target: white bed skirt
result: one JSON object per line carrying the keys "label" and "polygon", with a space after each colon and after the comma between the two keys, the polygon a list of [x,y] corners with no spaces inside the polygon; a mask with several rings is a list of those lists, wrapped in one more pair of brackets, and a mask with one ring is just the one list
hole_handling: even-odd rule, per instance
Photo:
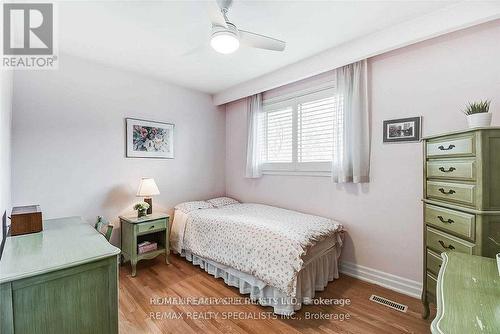
{"label": "white bed skirt", "polygon": [[299,272],[297,280],[297,293],[296,298],[292,298],[279,290],[267,284],[254,276],[224,265],[198,256],[188,251],[183,250],[180,255],[184,257],[194,265],[198,265],[208,273],[217,278],[222,278],[227,285],[238,288],[241,294],[249,294],[252,301],[256,301],[263,306],[272,306],[275,314],[284,315],[291,315],[301,308],[302,304],[310,304],[315,295],[315,291],[323,291],[329,282],[339,277],[338,270],[338,259],[341,250],[334,246],[319,255],[314,257],[306,262],[303,269]]}

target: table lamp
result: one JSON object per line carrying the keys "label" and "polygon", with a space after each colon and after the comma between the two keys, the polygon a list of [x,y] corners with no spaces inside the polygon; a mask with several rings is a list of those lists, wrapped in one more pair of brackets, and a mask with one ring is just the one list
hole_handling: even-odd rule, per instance
{"label": "table lamp", "polygon": [[158,195],[160,194],[159,190],[153,178],[142,177],[137,193],[137,197],[144,197],[144,202],[148,203],[149,205],[149,209],[147,210],[147,214],[152,214],[152,200],[151,196]]}

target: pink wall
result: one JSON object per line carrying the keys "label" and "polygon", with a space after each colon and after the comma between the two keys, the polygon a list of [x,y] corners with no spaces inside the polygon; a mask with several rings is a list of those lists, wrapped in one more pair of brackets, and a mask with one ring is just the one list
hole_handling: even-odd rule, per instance
{"label": "pink wall", "polygon": [[[213,105],[210,95],[194,91],[131,72],[124,71],[70,55],[61,53],[59,70],[53,71],[17,71],[14,77],[12,149],[12,203],[16,205],[41,204],[44,219],[80,215],[90,222],[94,222],[97,215],[103,215],[115,224],[112,242],[119,244],[118,216],[124,214],[134,214],[133,205],[142,199],[135,196],[141,176],[154,177],[161,194],[154,197],[154,212],[166,212],[182,201],[211,198],[224,193],[224,149],[225,113]],[[143,159],[125,158],[125,117],[175,123],[174,144],[175,159]]]}
{"label": "pink wall", "polygon": [[396,144],[382,144],[382,121],[388,119],[424,115],[423,134],[428,135],[466,128],[466,121],[460,110],[468,100],[492,98],[493,124],[500,125],[500,20],[430,40],[372,58],[369,62],[371,79],[372,121],[371,183],[362,185],[333,185],[328,177],[266,176],[256,180],[244,179],[246,143],[246,103],[242,100],[227,105],[226,126],[226,193],[245,201],[260,202],[334,218],[345,225],[349,233],[343,255],[343,260],[421,282],[422,248],[422,168],[422,143]]}

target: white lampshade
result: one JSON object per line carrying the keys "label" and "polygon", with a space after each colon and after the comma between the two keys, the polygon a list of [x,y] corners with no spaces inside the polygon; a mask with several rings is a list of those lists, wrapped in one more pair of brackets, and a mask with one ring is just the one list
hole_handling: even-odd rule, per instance
{"label": "white lampshade", "polygon": [[151,196],[158,195],[160,194],[159,190],[153,178],[149,178],[143,177],[141,180],[137,194],[138,197],[147,197]]}

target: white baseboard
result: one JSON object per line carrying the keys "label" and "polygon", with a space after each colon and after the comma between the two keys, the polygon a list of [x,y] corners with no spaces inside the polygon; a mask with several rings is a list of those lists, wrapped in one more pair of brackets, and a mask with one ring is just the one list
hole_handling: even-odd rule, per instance
{"label": "white baseboard", "polygon": [[422,283],[401,277],[381,271],[349,262],[345,261],[341,261],[340,266],[340,272],[346,275],[371,283],[376,284],[388,289],[410,296],[416,298],[421,298]]}

